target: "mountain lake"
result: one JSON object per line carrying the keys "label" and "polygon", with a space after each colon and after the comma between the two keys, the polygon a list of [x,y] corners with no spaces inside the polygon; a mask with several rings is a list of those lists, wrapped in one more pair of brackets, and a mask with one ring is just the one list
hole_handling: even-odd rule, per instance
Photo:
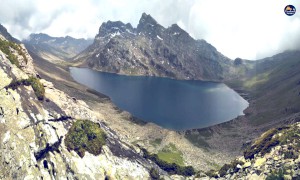
{"label": "mountain lake", "polygon": [[223,83],[208,82],[192,80],[175,80],[167,78],[139,76],[128,76],[101,72],[85,68],[79,68],[71,67],[70,72],[75,81],[110,97],[113,103],[117,105],[121,109],[127,111],[136,117],[145,121],[154,123],[165,128],[181,131],[182,130],[207,127],[213,125],[228,121],[240,115],[243,115],[243,110],[248,107],[249,103],[238,94]]}

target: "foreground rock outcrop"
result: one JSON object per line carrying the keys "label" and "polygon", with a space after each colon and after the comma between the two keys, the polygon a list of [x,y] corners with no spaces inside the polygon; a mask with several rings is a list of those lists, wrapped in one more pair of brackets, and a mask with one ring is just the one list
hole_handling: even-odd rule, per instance
{"label": "foreground rock outcrop", "polygon": [[[123,142],[119,139],[117,134],[111,130],[101,121],[101,117],[93,113],[84,102],[71,97],[55,88],[52,83],[42,79],[38,80],[43,84],[45,90],[44,101],[38,100],[32,87],[21,84],[14,90],[8,86],[14,82],[31,77],[39,77],[32,65],[32,60],[23,45],[21,46],[27,60],[11,47],[10,50],[18,59],[20,66],[18,67],[12,63],[7,55],[0,51],[0,148],[0,179],[89,179],[102,179],[106,178],[119,179],[149,179],[149,168],[158,168],[144,158],[130,145]],[[87,152],[82,159],[76,152],[67,150],[64,141],[66,135],[72,123],[78,119],[88,120],[98,123],[107,136],[106,143],[103,147],[100,154],[96,156]],[[1,41],[7,41],[1,36]]]}
{"label": "foreground rock outcrop", "polygon": [[205,175],[202,174],[202,178],[210,178],[204,176],[209,175],[211,179],[254,179],[283,179],[288,180],[295,179],[299,179],[300,175],[300,122],[278,128],[274,128],[264,133],[250,146],[244,151],[244,156],[240,157],[235,160],[230,164],[225,164],[219,171],[215,171],[211,170]]}

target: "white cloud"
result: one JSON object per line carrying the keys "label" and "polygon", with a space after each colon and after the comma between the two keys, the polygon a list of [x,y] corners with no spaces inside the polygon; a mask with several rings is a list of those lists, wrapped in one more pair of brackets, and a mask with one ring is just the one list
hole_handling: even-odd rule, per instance
{"label": "white cloud", "polygon": [[[285,50],[286,47],[291,48],[294,46],[283,42],[289,36],[293,36],[294,38],[290,37],[289,43],[294,44],[293,39],[300,35],[300,28],[296,26],[296,22],[299,22],[299,14],[292,17],[286,16],[283,11],[284,8],[290,1],[281,1],[263,0],[265,1],[253,0],[249,1],[233,0],[220,1],[216,0],[210,0],[209,2],[199,1],[193,6],[190,12],[190,23],[188,31],[195,35],[196,38],[203,38],[217,47],[219,51],[232,58],[239,57],[252,59],[259,58],[266,56],[270,56],[278,52]],[[300,8],[300,3],[295,1],[295,3],[290,2]]]}
{"label": "white cloud", "polygon": [[[12,34],[18,38],[24,38],[31,33],[36,33],[43,32],[53,36],[64,36],[69,35],[75,37],[93,38],[96,34],[101,24],[106,21],[111,20],[115,21],[120,20],[125,23],[130,22],[133,26],[137,25],[140,17],[143,12],[150,14],[160,23],[164,26],[167,27],[174,23],[178,23],[178,25],[190,33],[192,37],[199,39],[204,39],[213,45],[223,54],[233,59],[237,57],[251,59],[255,59],[273,55],[288,49],[300,49],[300,2],[297,0],[266,0],[262,1],[256,0],[180,0],[153,0],[151,1],[143,0],[53,0],[49,1],[39,0],[1,0],[0,13],[0,22],[4,24]],[[292,4],[297,8],[298,12],[292,17],[286,16],[283,11],[286,4]]]}

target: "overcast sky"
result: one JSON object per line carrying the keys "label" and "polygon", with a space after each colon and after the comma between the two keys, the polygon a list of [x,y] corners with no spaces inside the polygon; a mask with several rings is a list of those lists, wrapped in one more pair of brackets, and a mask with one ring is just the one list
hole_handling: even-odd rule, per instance
{"label": "overcast sky", "polygon": [[[193,37],[197,39],[204,39],[215,47],[226,56],[233,59],[237,57],[248,59],[259,59],[265,57],[270,56],[288,49],[300,49],[300,0],[162,0],[71,0],[0,0],[0,23],[4,25],[12,35],[20,39],[24,39],[31,33],[37,33],[41,32],[46,33],[52,36],[64,36],[69,35],[78,38],[91,38],[95,37],[102,22],[110,20],[120,20],[125,23],[130,22],[135,28],[143,12],[150,14],[161,24],[166,27],[176,23]],[[284,7],[289,4],[294,5],[298,11],[295,15],[290,17],[284,14]]]}

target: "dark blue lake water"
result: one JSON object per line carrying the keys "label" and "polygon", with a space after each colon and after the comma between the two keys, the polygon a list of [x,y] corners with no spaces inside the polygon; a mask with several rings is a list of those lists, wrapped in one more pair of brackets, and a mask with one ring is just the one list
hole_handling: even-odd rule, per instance
{"label": "dark blue lake water", "polygon": [[152,122],[165,128],[176,130],[183,130],[195,128],[200,128],[224,122],[243,114],[243,110],[248,106],[248,102],[231,89],[224,84],[220,83],[197,81],[192,81],[174,80],[165,78],[153,77],[147,77],[127,76],[100,72],[85,68],[75,68],[70,68],[71,75],[76,81],[110,97],[113,102],[120,108],[129,112],[133,115],[145,121]]}

